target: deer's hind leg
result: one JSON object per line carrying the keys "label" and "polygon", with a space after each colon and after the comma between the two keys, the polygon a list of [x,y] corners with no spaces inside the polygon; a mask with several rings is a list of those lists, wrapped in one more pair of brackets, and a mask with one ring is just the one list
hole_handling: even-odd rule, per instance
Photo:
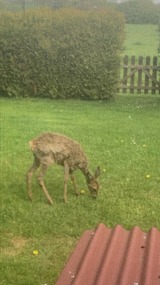
{"label": "deer's hind leg", "polygon": [[43,180],[45,174],[47,170],[48,166],[47,164],[41,164],[40,175],[39,173],[38,180],[40,185],[44,193],[47,198],[48,202],[51,204],[53,204],[53,201],[48,192]]}
{"label": "deer's hind leg", "polygon": [[32,181],[32,177],[35,171],[39,168],[40,164],[39,159],[38,161],[37,157],[35,157],[33,164],[29,169],[27,173],[26,178],[27,190],[29,199],[32,200],[32,189],[31,185]]}

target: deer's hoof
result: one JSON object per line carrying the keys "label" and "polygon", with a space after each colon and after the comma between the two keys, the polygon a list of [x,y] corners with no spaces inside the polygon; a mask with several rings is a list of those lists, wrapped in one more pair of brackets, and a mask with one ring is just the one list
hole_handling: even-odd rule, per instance
{"label": "deer's hoof", "polygon": [[30,202],[31,201],[32,203],[32,195],[29,195],[28,197]]}
{"label": "deer's hoof", "polygon": [[53,205],[54,204],[53,200],[48,200],[49,205]]}

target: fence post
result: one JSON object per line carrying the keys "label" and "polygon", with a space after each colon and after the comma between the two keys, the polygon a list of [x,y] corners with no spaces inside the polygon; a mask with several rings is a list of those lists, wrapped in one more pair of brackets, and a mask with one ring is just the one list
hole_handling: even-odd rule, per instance
{"label": "fence post", "polygon": [[142,82],[142,70],[143,60],[143,56],[139,56],[138,66],[139,64],[138,69],[138,86],[137,91],[140,95],[141,94]]}
{"label": "fence post", "polygon": [[157,71],[158,59],[156,55],[153,59],[153,70],[152,77],[153,75],[152,86],[152,94],[155,94],[156,92],[156,85],[157,75]]}
{"label": "fence post", "polygon": [[134,93],[134,89],[135,75],[134,71],[135,69],[135,56],[132,56],[131,59],[131,71],[130,86],[130,93]]}
{"label": "fence post", "polygon": [[144,93],[147,94],[148,94],[149,90],[149,82],[150,84],[149,80],[149,76],[148,76],[150,68],[150,56],[147,56],[146,59],[146,66],[145,71],[146,69],[145,78],[145,84]]}
{"label": "fence post", "polygon": [[126,93],[127,89],[127,81],[128,67],[128,56],[126,55],[125,54],[123,62],[124,66],[123,71],[123,78],[127,78],[123,81],[123,90],[122,88],[123,93]]}

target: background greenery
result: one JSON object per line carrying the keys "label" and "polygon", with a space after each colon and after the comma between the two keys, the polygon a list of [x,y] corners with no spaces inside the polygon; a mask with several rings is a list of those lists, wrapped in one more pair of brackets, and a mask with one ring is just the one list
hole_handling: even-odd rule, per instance
{"label": "background greenery", "polygon": [[126,21],[127,23],[138,24],[149,24],[147,23],[154,24],[159,24],[160,18],[160,5],[156,5],[150,0],[131,0],[126,2],[119,4],[121,5],[116,5],[116,8],[120,11],[125,15]]}
{"label": "background greenery", "polygon": [[47,9],[29,11],[17,13],[1,12],[0,40],[0,70],[1,74],[0,81],[0,92],[3,96],[10,97],[32,97],[67,98],[90,99],[107,99],[113,97],[117,86],[118,76],[118,68],[120,61],[120,51],[122,51],[124,36],[124,20],[121,14],[112,9],[89,12],[72,9],[63,9],[54,11]]}
{"label": "background greenery", "polygon": [[117,1],[111,0],[55,0],[14,0],[14,2],[11,0],[0,0],[0,8],[9,10],[13,11],[17,11],[26,10],[30,8],[45,7],[49,7],[52,9],[58,9],[62,8],[67,7],[77,8],[81,10],[96,10],[100,8],[105,8],[111,6],[115,7],[118,10],[122,12],[125,16],[127,23],[142,24],[147,23],[158,24],[160,19],[160,4],[156,6],[152,0],[130,0],[120,3],[115,2]]}
{"label": "background greenery", "polygon": [[158,52],[160,55],[160,23],[158,27],[159,39],[159,43]]}
{"label": "background greenery", "polygon": [[[120,53],[123,49],[129,51],[129,55],[135,55],[135,50],[140,55],[157,55],[159,48],[159,42],[153,41],[151,54],[148,53],[145,45],[149,48],[149,42],[158,36],[157,25],[150,25],[159,23],[159,5],[153,4],[151,0],[132,0],[118,5],[105,0],[98,2],[94,1],[69,1],[65,2],[49,1],[15,1],[12,6],[9,0],[5,2],[1,0],[0,4],[2,8],[1,13],[0,40],[0,89],[1,95],[8,97],[26,97],[61,98],[96,99],[108,99],[113,97],[116,90],[118,78],[118,68],[120,61]],[[132,34],[132,39],[129,41],[130,47],[123,47],[124,33],[124,21],[123,16],[108,6],[113,6],[118,10],[123,13],[128,23],[150,23],[147,30],[140,25],[138,30],[136,25],[134,30],[132,26],[128,34]],[[25,8],[26,11],[10,13],[5,11],[15,6],[15,11],[19,10],[18,7]],[[79,8],[77,9],[56,9],[64,6]],[[36,9],[42,6],[48,6],[55,9]],[[141,36],[146,37],[145,44],[141,43]]]}

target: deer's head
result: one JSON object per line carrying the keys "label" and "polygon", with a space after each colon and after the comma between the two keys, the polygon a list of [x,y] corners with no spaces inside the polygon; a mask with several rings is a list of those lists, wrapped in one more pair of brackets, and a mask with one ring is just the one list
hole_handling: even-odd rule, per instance
{"label": "deer's head", "polygon": [[100,167],[97,167],[97,168],[94,175],[90,175],[92,174],[88,173],[87,181],[87,185],[93,198],[97,198],[99,188],[99,184],[97,179],[100,175]]}

